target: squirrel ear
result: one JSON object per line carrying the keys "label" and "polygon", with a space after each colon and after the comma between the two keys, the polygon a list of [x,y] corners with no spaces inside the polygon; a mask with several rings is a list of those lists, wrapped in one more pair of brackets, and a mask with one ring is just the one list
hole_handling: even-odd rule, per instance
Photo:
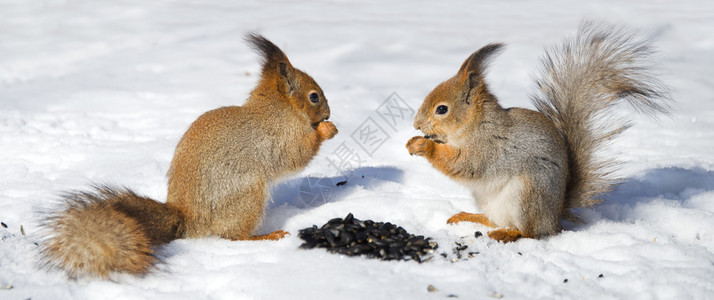
{"label": "squirrel ear", "polygon": [[245,41],[262,56],[262,73],[264,77],[275,75],[282,81],[284,82],[287,88],[286,92],[289,92],[295,88],[294,70],[287,57],[276,45],[261,35],[253,33],[246,35]]}
{"label": "squirrel ear", "polygon": [[484,75],[489,63],[494,56],[503,50],[504,44],[500,43],[491,43],[481,48],[468,57],[464,62],[458,71],[457,75],[464,84],[464,100],[469,104],[469,100],[472,93],[471,91],[475,89],[481,90],[485,89]]}
{"label": "squirrel ear", "polygon": [[469,73],[484,73],[487,67],[494,55],[499,54],[503,50],[504,44],[500,43],[491,43],[481,48],[472,54],[465,60],[460,69],[458,73],[463,75],[467,75]]}
{"label": "squirrel ear", "polygon": [[294,74],[294,70],[290,64],[286,62],[279,62],[278,66],[280,78],[283,82],[287,88],[286,92],[288,93],[295,89],[296,89],[296,83]]}

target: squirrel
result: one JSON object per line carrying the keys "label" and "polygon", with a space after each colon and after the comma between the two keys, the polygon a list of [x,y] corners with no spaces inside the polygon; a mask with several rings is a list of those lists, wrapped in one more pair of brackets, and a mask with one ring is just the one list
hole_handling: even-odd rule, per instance
{"label": "squirrel", "polygon": [[277,240],[289,234],[281,230],[258,236],[252,234],[263,218],[269,187],[280,178],[300,171],[311,161],[324,141],[332,138],[337,132],[335,125],[329,121],[330,109],[322,89],[309,75],[291,65],[286,55],[272,42],[258,34],[248,34],[244,40],[262,56],[262,71],[260,79],[243,106],[223,107],[204,113],[193,122],[178,143],[168,171],[168,191],[166,203],[162,203],[139,195],[128,189],[103,186],[96,186],[94,192],[69,192],[61,195],[63,207],[42,218],[44,235],[42,248],[43,260],[47,266],[62,269],[72,278],[82,276],[108,278],[110,274],[122,272],[137,275],[146,274],[157,261],[153,248],[176,239],[215,236],[232,240]]}
{"label": "squirrel", "polygon": [[479,223],[496,229],[489,232],[489,238],[506,243],[522,238],[541,238],[562,232],[561,220],[584,223],[572,209],[592,206],[602,201],[601,195],[612,190],[619,180],[612,173],[620,163],[610,159],[595,156],[611,139],[629,127],[629,122],[615,118],[612,113],[613,105],[625,101],[640,111],[651,115],[668,114],[671,109],[668,87],[653,75],[647,61],[654,49],[647,40],[639,39],[622,27],[584,22],[575,38],[568,38],[561,47],[546,50],[540,73],[536,78],[537,92],[530,97],[538,111],[521,108],[502,108],[484,80],[489,61],[504,48],[502,43],[488,44],[468,57],[454,76],[440,84],[429,93],[415,116],[414,127],[426,135],[411,137],[406,146],[411,155],[423,156],[437,169],[470,190],[482,214],[461,212],[448,219],[450,224],[466,221]]}

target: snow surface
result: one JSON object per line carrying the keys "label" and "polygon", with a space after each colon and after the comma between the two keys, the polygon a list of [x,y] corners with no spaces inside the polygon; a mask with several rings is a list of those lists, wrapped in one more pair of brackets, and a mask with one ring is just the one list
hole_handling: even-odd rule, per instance
{"label": "snow surface", "polygon": [[[0,299],[333,299],[426,299],[456,296],[462,299],[501,297],[508,299],[566,298],[589,299],[714,299],[714,47],[714,3],[710,1],[454,1],[401,1],[386,3],[379,1],[273,1],[26,1],[0,0],[0,220],[9,227],[0,229]],[[583,19],[627,25],[656,41],[661,78],[671,86],[678,108],[670,117],[657,120],[637,115],[623,105],[622,114],[632,118],[634,126],[613,145],[611,154],[628,163],[621,173],[627,180],[599,206],[581,211],[590,224],[569,227],[562,234],[541,240],[526,239],[504,245],[472,234],[489,229],[475,224],[445,225],[446,218],[459,211],[479,212],[467,191],[435,170],[424,159],[409,156],[403,145],[416,134],[409,118],[389,127],[379,113],[381,104],[395,92],[414,110],[433,86],[453,75],[467,55],[491,41],[507,42],[507,49],[494,62],[487,80],[504,106],[532,107],[528,99],[541,50],[573,34]],[[260,234],[283,228],[293,234],[278,242],[233,242],[216,238],[177,240],[158,250],[163,263],[144,278],[121,276],[116,280],[68,280],[63,273],[37,267],[37,213],[52,205],[61,191],[87,188],[91,182],[124,185],[163,202],[167,193],[165,175],[176,143],[189,124],[204,111],[227,105],[240,105],[257,80],[258,58],[241,40],[245,32],[259,31],[283,48],[295,66],[311,74],[326,92],[340,134],[325,144],[308,169],[275,187]],[[330,254],[322,250],[301,250],[297,230],[352,212],[357,218],[393,222],[413,233],[434,237],[448,257],[437,256],[427,263],[381,261]],[[362,150],[352,135],[365,121],[382,126],[388,137],[383,144]],[[454,241],[464,242],[479,255],[452,263]],[[340,165],[343,154],[360,161]],[[426,291],[432,284],[439,292]]]}

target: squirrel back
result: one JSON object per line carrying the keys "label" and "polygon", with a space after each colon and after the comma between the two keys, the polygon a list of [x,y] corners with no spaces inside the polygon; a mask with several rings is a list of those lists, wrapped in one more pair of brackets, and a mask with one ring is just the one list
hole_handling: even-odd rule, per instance
{"label": "squirrel back", "polygon": [[538,92],[532,99],[538,111],[519,108],[502,108],[485,83],[485,73],[489,60],[503,48],[502,44],[490,44],[473,53],[462,65],[456,75],[437,86],[425,99],[415,118],[414,127],[424,133],[424,137],[414,137],[406,144],[410,154],[424,156],[439,170],[469,188],[484,214],[459,213],[447,222],[472,221],[495,227],[504,227],[488,234],[494,239],[512,241],[520,237],[540,237],[558,233],[562,228],[559,220],[581,221],[570,209],[595,205],[602,194],[610,190],[616,181],[611,172],[616,163],[611,159],[599,158],[596,154],[609,140],[627,128],[627,123],[613,118],[611,108],[620,100],[628,102],[640,111],[667,113],[667,87],[651,75],[645,60],[652,51],[649,44],[618,28],[585,23],[576,37],[565,42],[559,50],[546,52],[541,75],[537,80]]}
{"label": "squirrel back", "polygon": [[177,145],[168,173],[168,197],[165,204],[138,195],[127,189],[96,187],[94,192],[82,192],[68,193],[63,196],[64,207],[44,218],[43,225],[46,235],[43,242],[43,259],[48,266],[64,269],[71,277],[87,275],[107,278],[113,272],[145,274],[156,261],[153,248],[178,238],[216,236],[233,240],[280,239],[288,233],[281,230],[257,237],[254,233],[263,216],[269,187],[282,177],[302,170],[317,153],[322,142],[333,137],[338,131],[329,120],[330,110],[322,90],[310,76],[292,66],[283,52],[271,42],[259,35],[251,34],[245,40],[260,53],[263,59],[261,79],[243,106],[222,107],[205,113],[192,123]]}

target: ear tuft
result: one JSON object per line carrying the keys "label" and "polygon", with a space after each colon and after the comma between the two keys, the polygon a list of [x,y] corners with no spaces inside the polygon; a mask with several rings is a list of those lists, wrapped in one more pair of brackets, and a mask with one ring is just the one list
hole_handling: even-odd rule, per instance
{"label": "ear tuft", "polygon": [[462,98],[465,103],[470,105],[472,103],[472,98],[489,93],[484,80],[484,74],[488,65],[492,58],[503,50],[504,44],[500,43],[491,43],[479,49],[467,58],[462,65],[457,75],[464,84],[462,91]]}
{"label": "ear tuft", "polygon": [[491,60],[498,54],[502,51],[505,45],[502,43],[491,43],[481,48],[475,52],[465,60],[460,69],[459,72],[462,76],[466,75],[469,73],[475,73],[483,75]]}
{"label": "ear tuft", "polygon": [[251,33],[245,36],[245,41],[262,56],[262,71],[265,72],[269,70],[274,70],[281,62],[292,68],[286,55],[274,44],[260,34]]}

